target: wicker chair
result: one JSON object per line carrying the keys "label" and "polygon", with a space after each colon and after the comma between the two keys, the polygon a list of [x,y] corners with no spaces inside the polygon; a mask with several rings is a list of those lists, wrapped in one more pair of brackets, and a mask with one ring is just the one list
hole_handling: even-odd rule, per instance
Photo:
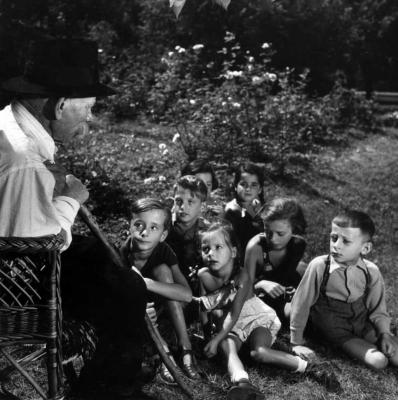
{"label": "wicker chair", "polygon": [[[61,301],[59,290],[60,274],[60,262],[59,251],[64,242],[62,235],[54,235],[37,238],[0,238],[0,352],[33,386],[43,399],[49,400],[62,398],[63,373],[61,347],[62,318]],[[45,355],[47,359],[48,394],[43,389],[24,367],[28,363],[36,360]],[[5,348],[15,349],[16,345],[36,344],[41,346],[32,346],[34,352],[18,360]]]}

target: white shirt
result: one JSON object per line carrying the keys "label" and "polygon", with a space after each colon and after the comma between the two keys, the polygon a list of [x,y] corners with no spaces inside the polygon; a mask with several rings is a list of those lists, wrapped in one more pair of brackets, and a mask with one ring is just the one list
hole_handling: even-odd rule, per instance
{"label": "white shirt", "polygon": [[39,122],[31,115],[23,105],[16,101],[0,111],[0,236],[35,237],[56,234],[63,229],[67,232],[67,247],[71,240],[71,227],[78,211],[80,205],[75,199],[65,196],[53,197],[55,180],[51,172],[45,167],[44,162],[49,161],[53,163],[56,147],[52,138]]}

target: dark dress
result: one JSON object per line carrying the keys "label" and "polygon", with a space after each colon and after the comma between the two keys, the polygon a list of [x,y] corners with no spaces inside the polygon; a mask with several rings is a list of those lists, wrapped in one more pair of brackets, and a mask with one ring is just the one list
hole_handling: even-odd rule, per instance
{"label": "dark dress", "polygon": [[240,245],[240,253],[243,260],[247,244],[251,238],[260,233],[263,232],[263,222],[259,216],[253,217],[247,212],[241,211],[243,210],[235,199],[226,204],[225,211],[223,217],[225,219],[231,223]]}
{"label": "dark dress", "polygon": [[[286,255],[279,266],[275,268],[270,261],[269,254],[270,249],[264,234],[259,234],[259,244],[261,245],[263,253],[263,265],[256,270],[255,283],[264,280],[275,282],[283,286],[297,288],[300,281],[301,277],[297,271],[297,267],[304,254],[306,243],[302,237],[296,236],[292,237],[287,246]],[[284,319],[284,308],[287,301],[283,295],[275,299],[263,292],[263,300],[276,311],[281,321]]]}

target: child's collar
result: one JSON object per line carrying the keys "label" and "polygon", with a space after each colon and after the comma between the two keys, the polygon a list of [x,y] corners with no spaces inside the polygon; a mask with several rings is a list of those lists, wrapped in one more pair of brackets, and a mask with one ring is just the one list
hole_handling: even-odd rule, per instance
{"label": "child's collar", "polygon": [[330,273],[339,268],[343,268],[356,267],[366,268],[366,265],[362,257],[362,255],[358,260],[355,264],[346,265],[348,264],[346,264],[340,263],[334,259],[332,255],[330,255]]}

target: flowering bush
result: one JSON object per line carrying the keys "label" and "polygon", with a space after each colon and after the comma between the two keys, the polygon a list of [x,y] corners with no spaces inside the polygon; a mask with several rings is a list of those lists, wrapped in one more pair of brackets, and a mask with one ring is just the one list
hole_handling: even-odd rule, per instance
{"label": "flowering bush", "polygon": [[230,165],[243,159],[266,164],[276,175],[284,174],[287,167],[300,163],[308,163],[313,152],[325,145],[344,142],[350,126],[366,125],[366,129],[373,129],[376,123],[372,115],[372,105],[337,83],[335,89],[325,97],[310,98],[305,91],[307,72],[297,76],[294,70],[287,68],[283,71],[275,71],[269,67],[273,52],[271,44],[264,43],[256,59],[247,51],[243,51],[232,33],[226,32],[224,47],[218,51],[222,57],[221,68],[213,63],[204,63],[201,57],[204,45],[196,45],[189,49],[177,47],[162,58],[165,69],[156,76],[156,82],[150,96],[151,114],[158,119],[164,119],[173,124],[178,133],[178,142],[187,155],[189,159],[204,158],[225,162]]}

